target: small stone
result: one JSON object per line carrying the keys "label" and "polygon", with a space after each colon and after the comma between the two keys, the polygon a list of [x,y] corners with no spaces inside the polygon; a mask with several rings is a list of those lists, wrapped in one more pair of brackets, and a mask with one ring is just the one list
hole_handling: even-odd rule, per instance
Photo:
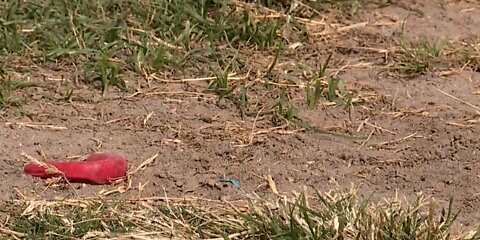
{"label": "small stone", "polygon": [[197,179],[193,178],[188,178],[183,186],[182,190],[185,192],[194,192],[198,189],[199,185]]}
{"label": "small stone", "polygon": [[184,181],[179,180],[175,182],[175,185],[178,187],[182,187],[184,183],[182,182]]}
{"label": "small stone", "polygon": [[222,109],[225,109],[227,107],[226,104],[226,100],[224,98],[220,98],[217,102],[216,104],[217,106],[218,107]]}

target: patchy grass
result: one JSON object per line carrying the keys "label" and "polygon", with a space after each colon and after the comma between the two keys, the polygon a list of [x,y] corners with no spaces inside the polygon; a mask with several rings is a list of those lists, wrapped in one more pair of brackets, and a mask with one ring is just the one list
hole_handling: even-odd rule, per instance
{"label": "patchy grass", "polygon": [[162,236],[177,239],[323,239],[474,239],[479,237],[478,233],[461,236],[453,236],[449,230],[458,215],[452,208],[451,202],[439,210],[439,203],[433,199],[428,200],[420,193],[415,201],[409,203],[396,198],[374,203],[357,195],[356,190],[346,191],[336,190],[324,193],[316,192],[312,195],[297,194],[292,198],[283,197],[271,202],[255,198],[248,201],[231,203],[198,199],[177,199],[159,198],[139,199],[127,201],[85,200],[41,201],[34,200],[11,203],[10,209],[14,208],[18,212],[10,211],[2,231],[7,236],[23,237],[27,239],[79,239],[135,237],[145,239],[157,239]]}
{"label": "patchy grass", "polygon": [[[324,64],[319,66],[297,65],[292,73],[286,73],[278,63],[281,59],[285,65],[285,56],[296,45],[311,36],[324,31],[324,22],[317,21],[312,24],[305,18],[304,13],[309,12],[308,17],[318,16],[320,12],[335,9],[349,12],[359,5],[359,1],[329,1],[287,6],[267,1],[242,2],[238,1],[122,1],[94,0],[64,3],[46,0],[37,0],[26,3],[19,1],[2,1],[0,5],[2,10],[0,33],[7,40],[1,43],[1,55],[5,58],[4,69],[8,69],[4,75],[10,77],[9,72],[23,72],[27,75],[42,74],[31,72],[33,67],[47,70],[56,68],[66,72],[63,89],[55,94],[42,94],[45,99],[73,101],[78,100],[92,101],[83,97],[77,97],[72,83],[82,82],[101,91],[101,97],[106,98],[111,87],[135,94],[142,94],[167,79],[185,77],[192,78],[208,75],[214,77],[202,91],[210,91],[219,95],[219,101],[225,98],[235,103],[242,115],[247,111],[259,112],[258,103],[247,101],[247,93],[251,89],[259,89],[255,79],[261,79],[265,84],[261,91],[276,95],[285,83],[294,82],[298,90],[307,86],[306,97],[308,108],[313,109],[321,99],[338,103],[351,103],[352,94],[346,92],[344,82],[326,71],[332,57],[331,52]],[[280,115],[288,120],[298,117],[298,108],[290,100],[289,94],[285,94],[280,105]],[[25,101],[18,101],[7,88],[2,91],[2,106],[22,106],[29,97],[19,94],[18,98]],[[261,66],[253,68],[247,56],[261,52]],[[301,77],[303,69],[320,69]],[[232,80],[231,76],[241,74],[247,75],[239,80]],[[314,91],[309,87],[313,81]],[[276,106],[274,97],[272,104]]]}
{"label": "patchy grass", "polygon": [[149,83],[161,72],[173,70],[206,66],[212,69],[222,69],[228,66],[235,70],[236,66],[229,58],[228,54],[235,54],[237,48],[244,46],[259,49],[266,49],[275,45],[282,41],[277,32],[285,22],[280,19],[256,19],[252,11],[233,2],[225,1],[145,1],[141,2],[131,1],[118,2],[106,0],[59,3],[55,1],[40,0],[27,2],[15,1],[1,1],[0,33],[5,40],[0,45],[3,57],[12,58],[25,57],[30,64],[41,64],[46,62],[62,64],[64,68],[74,65],[83,70],[83,82],[90,83],[97,81],[101,82],[100,87],[105,96],[110,85],[126,90],[125,78],[121,76],[123,72],[133,72],[145,78]]}
{"label": "patchy grass", "polygon": [[414,41],[410,41],[406,39],[404,25],[406,19],[403,23],[399,39],[397,39],[397,44],[399,48],[399,54],[395,55],[393,66],[388,69],[403,75],[421,75],[430,72],[449,72],[453,68],[457,68],[464,69],[468,67],[475,71],[478,66],[478,37],[464,41],[460,46],[457,44],[448,44],[444,39],[425,39],[425,38]]}

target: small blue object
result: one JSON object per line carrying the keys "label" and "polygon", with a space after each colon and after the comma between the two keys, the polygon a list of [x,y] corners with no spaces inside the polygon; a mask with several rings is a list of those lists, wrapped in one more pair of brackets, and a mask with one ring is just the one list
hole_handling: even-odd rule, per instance
{"label": "small blue object", "polygon": [[239,188],[240,186],[239,182],[237,180],[229,178],[222,177],[218,180],[221,182],[227,182],[233,185],[234,187]]}

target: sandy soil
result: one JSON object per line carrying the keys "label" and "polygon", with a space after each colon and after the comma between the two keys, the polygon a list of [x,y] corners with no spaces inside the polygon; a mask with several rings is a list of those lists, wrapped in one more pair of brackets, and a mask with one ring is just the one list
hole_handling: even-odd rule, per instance
{"label": "sandy soil", "polygon": [[[0,169],[1,173],[0,199],[17,198],[20,194],[47,198],[76,196],[69,186],[52,184],[24,175],[22,168],[25,162],[22,152],[41,159],[43,153],[49,159],[64,159],[87,155],[98,150],[122,154],[127,158],[132,169],[158,153],[154,162],[132,176],[132,189],[122,194],[111,194],[112,198],[163,195],[179,197],[189,195],[211,198],[236,199],[252,193],[267,197],[272,194],[266,183],[265,176],[271,175],[281,193],[288,193],[310,185],[320,190],[328,190],[336,186],[347,187],[352,183],[360,187],[360,193],[379,199],[393,196],[396,190],[411,200],[419,191],[445,202],[451,196],[455,197],[455,208],[463,211],[459,223],[471,228],[480,217],[480,163],[479,159],[480,133],[480,69],[476,66],[463,69],[453,66],[447,71],[434,71],[421,75],[403,75],[381,71],[397,53],[389,51],[398,38],[404,19],[409,15],[404,28],[406,38],[413,40],[423,37],[439,40],[445,39],[449,44],[461,46],[462,42],[480,36],[480,4],[475,1],[407,1],[381,8],[372,5],[364,8],[351,20],[351,24],[366,22],[366,25],[349,29],[332,41],[313,40],[280,56],[278,68],[288,68],[293,59],[298,62],[318,64],[326,55],[317,53],[334,50],[332,71],[339,70],[338,77],[344,80],[348,89],[358,90],[358,97],[352,108],[330,105],[324,100],[311,110],[306,110],[303,89],[291,89],[290,98],[301,109],[300,116],[313,126],[340,132],[361,134],[370,137],[368,141],[351,141],[339,138],[329,139],[317,134],[290,126],[279,125],[270,117],[247,117],[244,121],[234,103],[227,99],[217,102],[217,96],[203,91],[209,83],[200,81],[180,83],[156,83],[142,94],[111,92],[108,100],[97,103],[91,88],[81,84],[77,84],[73,103],[49,100],[40,96],[44,93],[61,93],[65,87],[59,80],[66,72],[44,69],[29,73],[34,81],[47,82],[53,87],[30,88],[22,93],[31,98],[23,108],[11,108],[2,111],[1,118]],[[273,98],[263,90],[263,84],[256,84],[249,89],[251,108],[258,109]],[[119,186],[91,186],[74,184],[75,192],[81,197],[96,196],[102,189],[111,190]],[[271,59],[263,59],[252,53],[247,60],[251,69],[265,69]],[[241,186],[237,189],[228,184],[219,184],[216,180],[222,175],[238,180]],[[247,82],[256,80],[253,74],[246,77]]]}

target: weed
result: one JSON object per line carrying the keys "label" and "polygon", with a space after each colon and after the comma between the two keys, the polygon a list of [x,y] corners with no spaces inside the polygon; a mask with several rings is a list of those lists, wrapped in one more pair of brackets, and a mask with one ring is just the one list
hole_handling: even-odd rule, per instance
{"label": "weed", "polygon": [[316,104],[318,101],[322,96],[322,95],[324,88],[320,79],[316,79],[318,80],[315,80],[315,84],[313,89],[309,86],[307,86],[307,94],[306,92],[307,104],[308,108],[312,109]]}
{"label": "weed", "polygon": [[215,78],[211,83],[208,88],[210,90],[214,92],[222,97],[224,96],[230,91],[229,86],[229,81],[226,72],[220,72],[222,73],[218,73]]}
{"label": "weed", "polygon": [[[313,88],[307,84],[306,89],[306,100],[308,108],[311,109],[315,106],[318,101],[323,97],[327,100],[339,104],[343,104],[347,102],[352,96],[352,94],[347,95],[344,82],[339,78],[328,75],[327,74],[328,65],[332,56],[331,52],[324,63],[320,65],[320,68],[317,72],[308,74],[308,75],[313,76],[314,86]],[[325,80],[327,80],[326,87],[326,92],[323,82]]]}
{"label": "weed", "polygon": [[[307,87],[307,91],[306,95],[307,99],[307,105],[310,109],[314,107],[318,101],[322,96],[324,88],[322,84],[322,80],[325,79],[328,66],[332,56],[332,53],[330,53],[324,63],[320,65],[320,68],[317,74],[314,74],[315,78],[315,80],[314,78],[315,84],[313,90],[308,84]],[[330,100],[332,99],[328,98],[326,99]]]}
{"label": "weed", "polygon": [[393,68],[393,69],[402,73],[409,74],[423,74],[431,70],[437,62],[438,58],[443,55],[444,46],[444,42],[440,41],[432,42],[425,39],[420,40],[415,42],[407,41],[405,35],[405,23],[407,19],[405,19],[402,24],[401,35],[400,39],[398,43],[402,51],[402,53],[399,60]]}
{"label": "weed", "polygon": [[273,102],[272,107],[274,110],[276,107],[276,112],[274,116],[278,116],[287,120],[291,120],[298,117],[298,114],[299,110],[290,102],[288,98],[286,89],[281,87],[278,91],[278,98]]}
{"label": "weed", "polygon": [[[283,44],[279,44],[276,49],[276,51],[274,57],[272,61],[269,65],[267,70],[265,74],[266,79],[270,79],[274,76],[272,76],[272,72],[274,69],[277,63],[278,59],[280,55],[283,51],[284,50],[284,46]],[[267,81],[266,83],[268,83]]]}
{"label": "weed", "polygon": [[240,90],[240,110],[242,118],[243,120],[245,117],[245,113],[247,106],[248,100],[247,89],[245,84],[242,84]]}
{"label": "weed", "polygon": [[11,106],[18,107],[22,106],[26,102],[25,98],[21,96],[17,96],[15,93],[16,90],[33,87],[39,87],[43,85],[33,82],[29,82],[21,80],[12,80],[10,75],[8,75],[4,69],[0,73],[0,108]]}
{"label": "weed", "polygon": [[106,55],[102,54],[100,58],[95,62],[91,64],[87,65],[84,72],[86,81],[91,83],[100,80],[101,84],[102,95],[105,96],[110,85],[114,86],[122,90],[126,90],[127,88],[125,82],[120,75],[120,67],[114,62],[109,59]]}
{"label": "weed", "polygon": [[428,72],[434,66],[436,59],[442,56],[444,45],[442,42],[436,42],[432,43],[426,40],[420,40],[422,41],[408,43],[404,42],[400,43],[403,53],[403,58],[402,58],[398,68],[402,72],[408,74],[416,73],[421,74]]}
{"label": "weed", "polygon": [[[326,94],[326,96],[327,100],[332,101],[334,101],[338,99],[338,94],[342,97],[345,93],[345,87],[344,82],[340,79],[336,77],[330,77],[328,84],[328,90]],[[339,92],[337,95],[337,89]]]}

